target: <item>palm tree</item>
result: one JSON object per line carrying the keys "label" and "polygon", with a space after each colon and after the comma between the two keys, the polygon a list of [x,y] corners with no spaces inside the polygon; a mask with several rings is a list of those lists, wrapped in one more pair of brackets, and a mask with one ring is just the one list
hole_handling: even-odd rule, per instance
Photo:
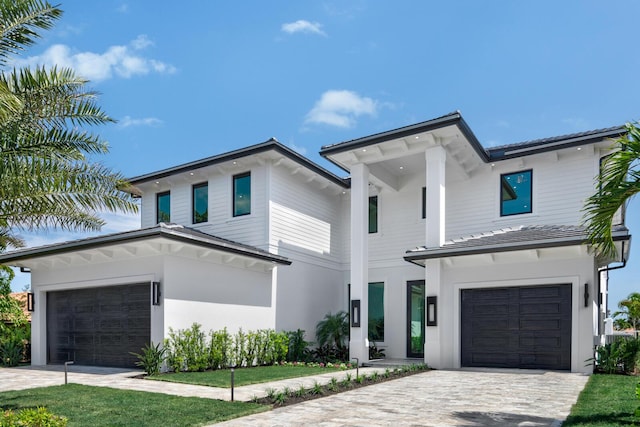
{"label": "palm tree", "polygon": [[316,334],[317,344],[321,347],[327,345],[332,346],[339,350],[344,350],[346,346],[345,342],[348,340],[349,332],[348,313],[344,311],[340,311],[335,314],[330,312],[325,315],[324,319],[317,323],[316,328]]}
{"label": "palm tree", "polygon": [[41,0],[0,0],[0,66],[4,71],[0,70],[0,250],[10,246],[18,247],[24,243],[15,235],[15,231],[53,228],[67,230],[95,231],[100,229],[104,222],[97,214],[104,211],[137,212],[138,207],[131,195],[122,191],[127,185],[122,175],[100,164],[91,162],[88,157],[109,152],[107,143],[89,131],[87,127],[114,122],[95,102],[97,93],[86,88],[87,81],[79,77],[70,69],[37,67],[33,70],[27,67],[6,69],[12,57],[34,43],[39,31],[49,29],[62,13],[58,7]]}
{"label": "palm tree", "polygon": [[603,256],[614,258],[617,254],[612,235],[613,218],[619,210],[632,197],[640,191],[640,130],[638,123],[626,123],[627,134],[619,138],[615,142],[616,151],[611,155],[603,160],[600,177],[600,185],[598,191],[586,200],[584,221],[587,227],[588,239],[597,252]]}
{"label": "palm tree", "polygon": [[624,316],[621,318],[616,319],[615,324],[620,329],[632,328],[637,337],[637,332],[640,326],[640,293],[636,292],[633,292],[625,299],[618,303],[618,308],[621,309],[613,314],[614,317]]}

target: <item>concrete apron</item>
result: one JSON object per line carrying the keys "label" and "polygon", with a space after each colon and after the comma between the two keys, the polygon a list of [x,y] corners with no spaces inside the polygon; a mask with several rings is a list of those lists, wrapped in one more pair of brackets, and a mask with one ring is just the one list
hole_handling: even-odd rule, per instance
{"label": "concrete apron", "polygon": [[495,370],[471,371],[467,370],[443,371],[426,372],[343,393],[221,423],[215,426],[293,426],[316,425],[329,427],[338,426],[560,426],[588,380],[588,376],[572,373],[508,370]]}

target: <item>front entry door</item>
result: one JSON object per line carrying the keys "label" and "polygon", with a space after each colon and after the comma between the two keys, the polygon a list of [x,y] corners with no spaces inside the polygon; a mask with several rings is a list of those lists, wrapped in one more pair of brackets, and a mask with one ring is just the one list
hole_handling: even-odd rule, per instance
{"label": "front entry door", "polygon": [[425,280],[407,281],[407,357],[414,358],[424,358],[425,329]]}

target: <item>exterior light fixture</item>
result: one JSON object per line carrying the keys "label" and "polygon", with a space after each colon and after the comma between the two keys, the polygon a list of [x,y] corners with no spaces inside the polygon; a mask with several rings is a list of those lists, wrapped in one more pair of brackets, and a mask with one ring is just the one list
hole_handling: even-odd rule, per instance
{"label": "exterior light fixture", "polygon": [[359,327],[361,326],[360,321],[360,314],[361,301],[359,300],[351,300],[351,311],[350,315],[351,321],[351,326],[354,327]]}
{"label": "exterior light fixture", "polygon": [[437,326],[437,296],[428,296],[426,299],[426,326]]}
{"label": "exterior light fixture", "polygon": [[152,304],[156,306],[160,306],[160,299],[161,293],[160,286],[160,282],[152,282]]}
{"label": "exterior light fixture", "polygon": [[585,283],[584,286],[584,305],[585,307],[589,307],[589,287],[588,283]]}
{"label": "exterior light fixture", "polygon": [[35,301],[34,294],[33,292],[28,292],[27,295],[27,311],[30,312],[34,312]]}

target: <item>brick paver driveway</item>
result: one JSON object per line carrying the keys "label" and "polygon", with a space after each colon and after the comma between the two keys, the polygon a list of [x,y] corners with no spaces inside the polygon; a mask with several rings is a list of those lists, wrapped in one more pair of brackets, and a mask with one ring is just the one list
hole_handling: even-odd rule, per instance
{"label": "brick paver driveway", "polygon": [[431,371],[332,396],[285,407],[219,424],[217,426],[388,426],[559,426],[569,413],[589,377],[578,374],[529,371],[502,371],[489,370],[484,372],[472,371]]}

